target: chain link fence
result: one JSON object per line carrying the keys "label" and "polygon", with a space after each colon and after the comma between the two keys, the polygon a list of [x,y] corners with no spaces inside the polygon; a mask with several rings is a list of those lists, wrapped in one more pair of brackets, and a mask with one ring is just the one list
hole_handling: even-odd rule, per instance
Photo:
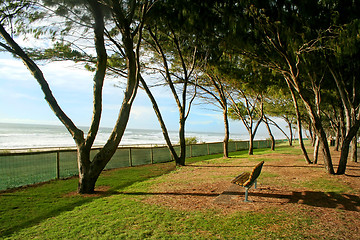
{"label": "chain link fence", "polygon": [[[12,188],[48,181],[54,179],[59,179],[77,175],[78,174],[77,161],[77,154],[76,149],[29,149],[26,151],[20,152],[8,151],[0,152],[0,191]],[[171,154],[166,146],[154,146],[150,147],[119,147],[112,158],[104,169],[110,169],[160,163],[172,161]],[[222,153],[223,151],[223,142],[211,143],[193,144],[187,146],[187,158]],[[231,141],[229,144],[229,152],[233,152],[248,149],[248,141]],[[266,148],[270,147],[271,142],[267,140],[254,141],[254,148]],[[94,148],[90,153],[93,158],[100,148]],[[179,153],[180,147],[175,147]]]}

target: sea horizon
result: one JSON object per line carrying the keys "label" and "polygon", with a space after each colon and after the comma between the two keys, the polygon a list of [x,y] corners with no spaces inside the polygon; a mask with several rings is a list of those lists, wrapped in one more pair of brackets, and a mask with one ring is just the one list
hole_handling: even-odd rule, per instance
{"label": "sea horizon", "polygon": [[[64,126],[60,125],[41,124],[29,123],[10,123],[0,122],[0,149],[3,150],[19,149],[40,148],[51,148],[72,147],[76,146],[70,134]],[[139,129],[127,128],[119,145],[119,146],[148,145],[162,145],[166,144],[161,129]],[[186,137],[195,137],[200,142],[222,142],[224,137],[224,133],[218,132],[202,132],[186,131]],[[100,127],[98,134],[94,143],[94,147],[100,147],[105,144],[113,128],[104,127]],[[248,140],[248,134],[230,134],[230,139],[235,140]],[[171,141],[175,144],[179,142],[178,131],[170,130],[169,134]],[[266,139],[267,135],[263,136],[259,133],[256,139]],[[88,129],[87,127],[81,127],[85,134]]]}

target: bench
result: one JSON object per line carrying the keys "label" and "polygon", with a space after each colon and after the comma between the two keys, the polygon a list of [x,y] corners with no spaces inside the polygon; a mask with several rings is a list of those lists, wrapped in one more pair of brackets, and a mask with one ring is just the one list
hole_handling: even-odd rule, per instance
{"label": "bench", "polygon": [[251,173],[247,172],[244,172],[239,175],[232,180],[231,183],[236,184],[245,188],[245,202],[252,202],[248,200],[248,191],[254,184],[255,186],[254,187],[256,190],[257,183],[257,179],[261,172],[264,161],[263,161],[259,163],[253,168],[253,169]]}

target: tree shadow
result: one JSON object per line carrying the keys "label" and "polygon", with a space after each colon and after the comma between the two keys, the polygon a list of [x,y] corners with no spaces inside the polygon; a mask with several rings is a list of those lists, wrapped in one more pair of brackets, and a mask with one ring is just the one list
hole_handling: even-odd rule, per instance
{"label": "tree shadow", "polygon": [[[60,207],[54,208],[49,208],[49,210],[44,212],[44,213],[34,217],[28,215],[24,215],[24,217],[20,220],[22,221],[17,222],[9,228],[3,229],[3,231],[0,231],[0,235],[1,237],[5,237],[10,235],[17,231],[36,225],[49,218],[58,216],[59,215],[63,212],[70,211],[77,207],[89,202],[90,202],[95,198],[83,198],[68,204],[66,204]],[[27,214],[32,214],[30,213],[32,209],[28,209],[24,209],[24,205],[19,207],[13,207],[14,210],[29,211]],[[7,196],[9,195],[2,195],[2,197]]]}
{"label": "tree shadow", "polygon": [[[74,181],[74,191],[56,194],[43,195],[44,196],[36,195],[31,191],[39,187],[48,186],[49,182],[7,191],[0,194],[0,205],[3,203],[13,202],[12,206],[2,206],[2,210],[9,212],[13,211],[13,215],[17,217],[20,221],[13,221],[14,224],[8,227],[0,228],[0,239],[7,237],[20,230],[34,226],[50,218],[56,217],[64,212],[71,211],[77,207],[87,204],[98,199],[118,194],[117,191],[130,186],[136,183],[142,182],[165,173],[158,171],[160,172],[152,172],[151,175],[144,175],[133,180],[121,179],[115,186],[102,188],[108,183],[105,181],[98,181],[99,186],[96,187],[94,194],[78,194],[75,190],[76,183]],[[0,212],[0,224],[4,221],[1,218],[1,209]],[[175,167],[168,170],[168,172],[175,168]],[[25,192],[18,191],[23,189]],[[73,179],[77,179],[75,176]]]}
{"label": "tree shadow", "polygon": [[[355,195],[345,194],[340,194],[332,192],[327,193],[316,191],[310,191],[298,192],[294,191],[292,194],[287,196],[288,202],[291,203],[295,203],[307,205],[316,207],[329,208],[336,208],[345,210],[350,211],[354,211],[359,212],[360,202],[360,197]],[[272,197],[274,196],[269,196]]]}
{"label": "tree shadow", "polygon": [[[315,207],[341,209],[348,211],[360,212],[360,197],[356,195],[346,194],[340,194],[332,192],[328,193],[321,192],[317,191],[307,191],[301,192],[293,191],[292,193],[286,194],[254,192],[249,193],[249,197],[254,196],[264,198],[274,198],[287,200],[286,203],[290,203],[297,204],[306,205]],[[153,196],[157,195],[178,196],[189,196],[212,197],[218,197],[223,195],[232,196],[244,196],[244,192],[234,191],[226,191],[221,194],[214,193],[192,192],[125,192],[119,192],[116,194],[121,194],[135,196]],[[227,204],[229,199],[225,199]],[[255,204],[258,201],[254,201]]]}
{"label": "tree shadow", "polygon": [[[190,164],[192,165],[187,165],[184,167],[205,168],[252,168],[256,165],[255,164],[251,165],[200,165]],[[265,163],[264,168],[310,168],[308,167],[315,168],[324,168],[323,166],[318,164],[316,165],[285,165],[281,166],[277,165],[266,164]]]}

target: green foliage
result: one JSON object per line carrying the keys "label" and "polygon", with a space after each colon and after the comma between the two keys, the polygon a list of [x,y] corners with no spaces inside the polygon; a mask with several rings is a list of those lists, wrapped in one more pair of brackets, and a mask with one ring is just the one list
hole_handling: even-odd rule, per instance
{"label": "green foliage", "polygon": [[186,137],[185,140],[185,144],[188,145],[194,144],[198,143],[198,141],[197,137]]}

